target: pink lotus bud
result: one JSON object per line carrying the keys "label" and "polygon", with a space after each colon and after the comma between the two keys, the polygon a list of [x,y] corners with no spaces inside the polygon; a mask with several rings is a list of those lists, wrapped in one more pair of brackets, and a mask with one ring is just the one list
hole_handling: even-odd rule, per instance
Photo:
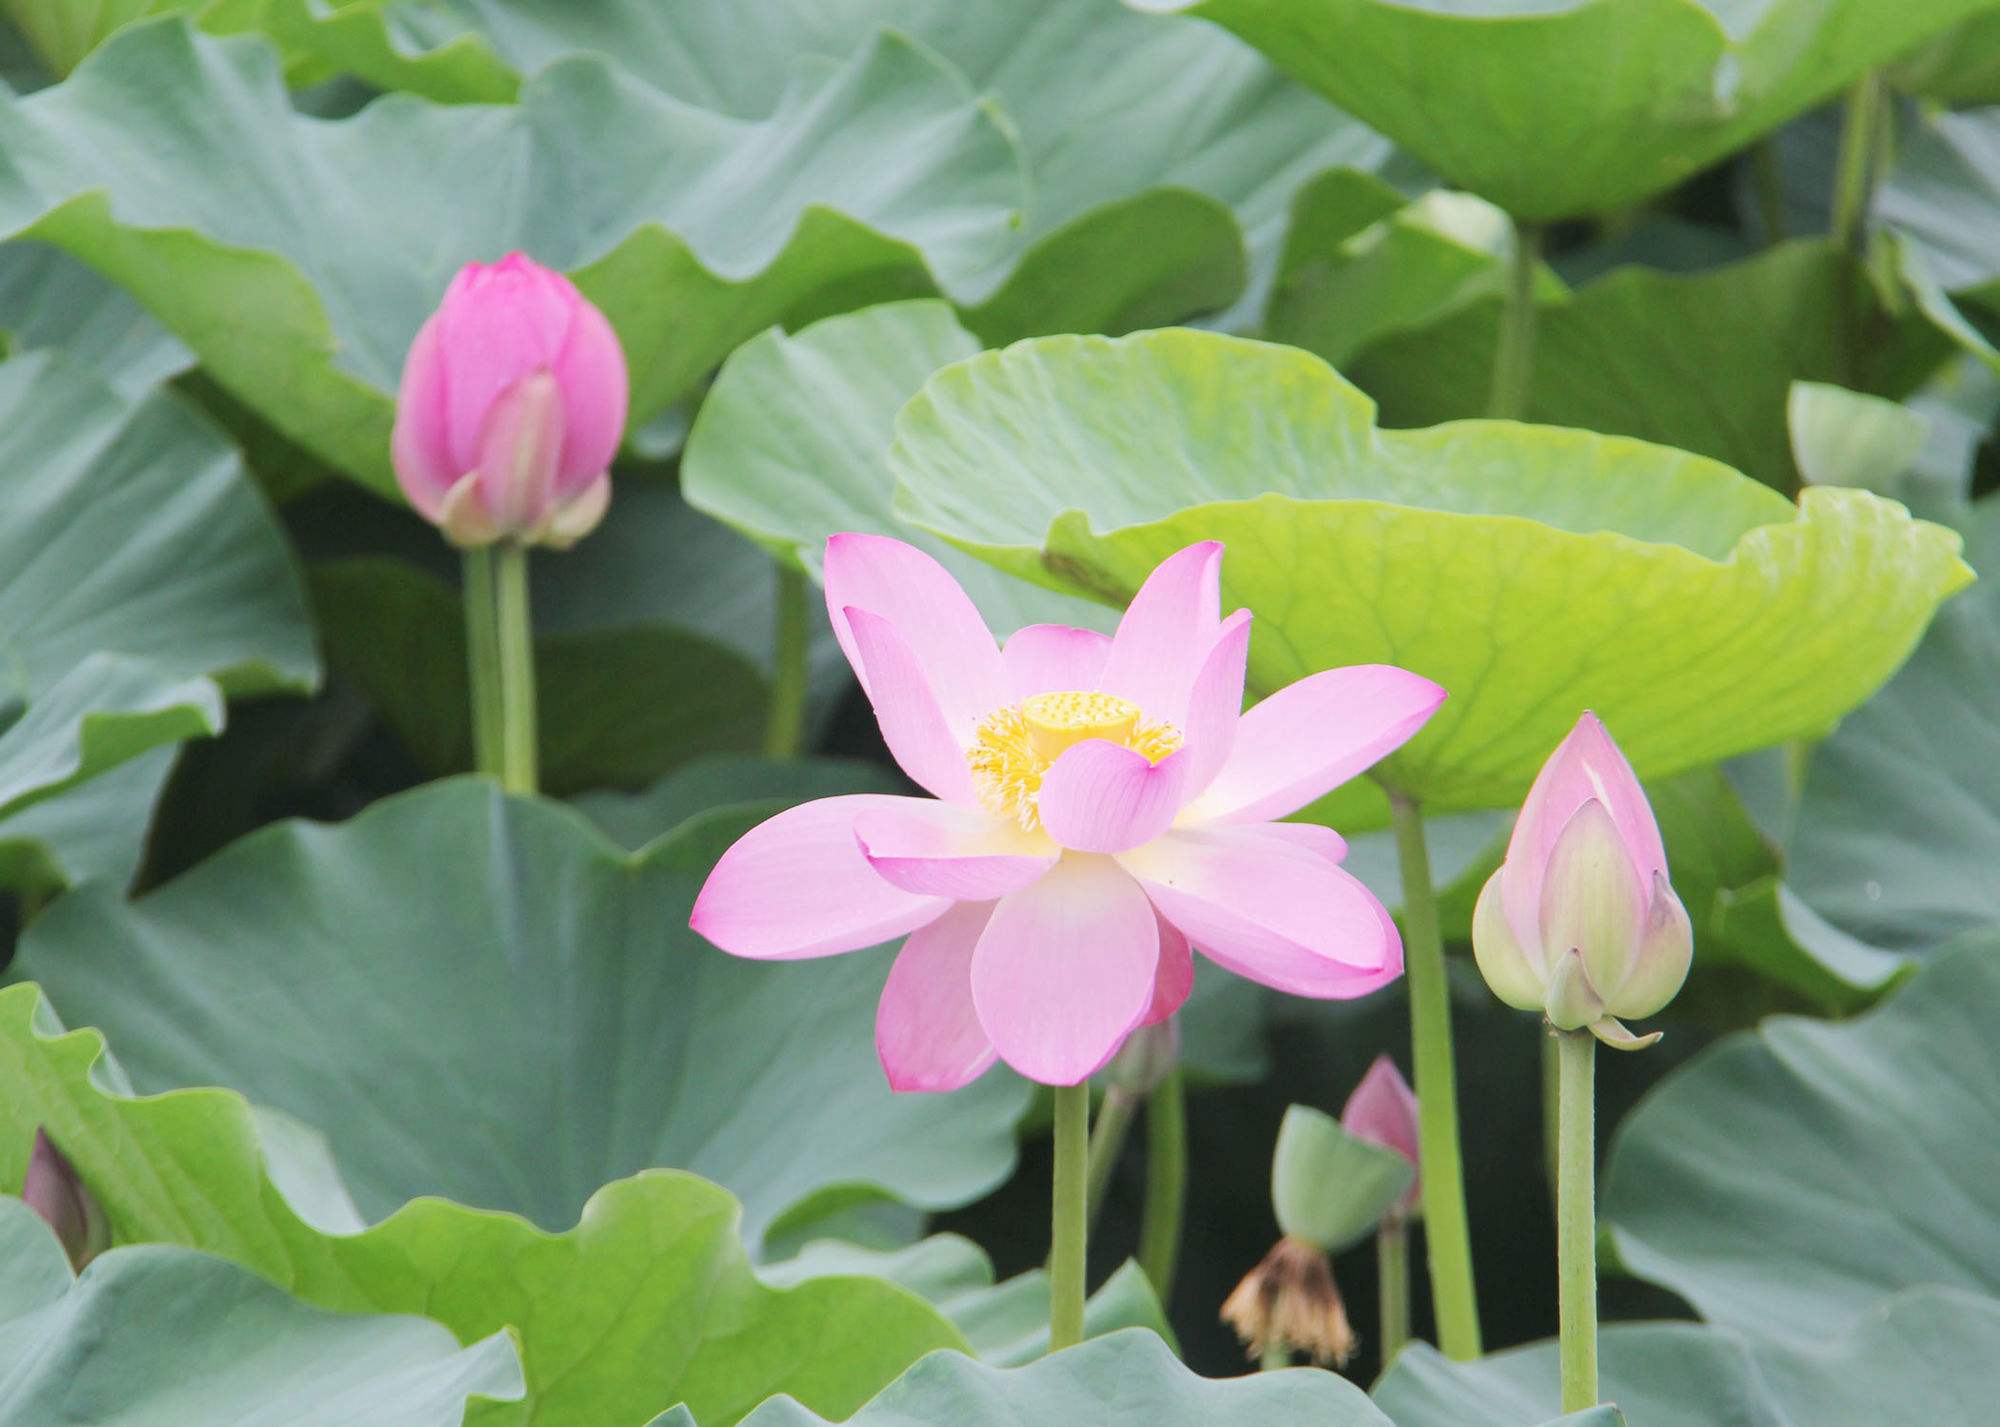
{"label": "pink lotus bud", "polygon": [[74,1267],[78,1271],[110,1245],[110,1225],[100,1205],[43,1129],[37,1129],[20,1196],[24,1202],[49,1224]]}
{"label": "pink lotus bud", "polygon": [[620,442],[627,406],[627,371],[619,343],[604,315],[563,276],[515,252],[492,265],[472,263],[462,268],[410,347],[401,381],[391,452],[399,482],[412,505],[460,546],[478,546],[505,538],[566,548],[594,528],[609,503],[608,468]]}
{"label": "pink lotus bud", "polygon": [[[1378,1055],[1343,1107],[1340,1118],[1342,1127],[1352,1135],[1400,1153],[1414,1168],[1419,1168],[1417,1101],[1413,1092],[1388,1054]],[[1396,1204],[1394,1213],[1406,1219],[1420,1212],[1421,1177],[1417,1177]]]}
{"label": "pink lotus bud", "polygon": [[1558,1029],[1590,1028],[1606,1045],[1638,1050],[1659,1036],[1634,1037],[1616,1018],[1652,1016],[1674,997],[1688,973],[1692,955],[1692,926],[1668,879],[1664,849],[1648,800],[1630,767],[1595,715],[1587,711],[1544,766],[1521,809],[1504,861],[1480,894],[1472,926],[1475,957],[1491,989],[1511,1006],[1542,1011]]}

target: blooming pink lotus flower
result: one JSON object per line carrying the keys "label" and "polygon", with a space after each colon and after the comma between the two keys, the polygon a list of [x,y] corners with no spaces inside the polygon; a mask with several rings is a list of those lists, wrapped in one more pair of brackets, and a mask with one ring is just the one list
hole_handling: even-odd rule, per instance
{"label": "blooming pink lotus flower", "polygon": [[1692,929],[1686,912],[1669,884],[1664,846],[1644,789],[1598,718],[1587,711],[1540,771],[1518,817],[1503,864],[1485,884],[1475,909],[1473,937],[1477,965],[1496,996],[1517,1008],[1542,1011],[1557,1029],[1588,1028],[1608,1046],[1635,1050],[1654,1043],[1660,1034],[1636,1037],[1616,1018],[1651,1016],[1673,999],[1691,967]]}
{"label": "blooming pink lotus flower", "polygon": [[[1340,1118],[1343,1128],[1352,1135],[1398,1153],[1420,1171],[1417,1098],[1388,1054],[1378,1055],[1343,1107]],[[1420,1211],[1420,1178],[1416,1178],[1391,1211],[1398,1218],[1408,1218]]]}
{"label": "blooming pink lotus flower", "polygon": [[515,252],[493,264],[470,263],[461,269],[411,345],[402,376],[391,451],[399,482],[412,505],[459,546],[478,546],[504,538],[564,547],[593,530],[610,501],[608,468],[620,442],[627,406],[627,371],[619,342],[603,315],[563,276]]}
{"label": "blooming pink lotus flower", "polygon": [[880,1000],[876,1045],[896,1089],[949,1090],[973,1080],[998,1058],[1043,1084],[1076,1085],[1103,1066],[1134,1029],[1171,1016],[1192,987],[1191,943],[1227,969],[1283,991],[1322,999],[1361,996],[1402,970],[1399,934],[1380,902],[1337,864],[1346,846],[1326,827],[1276,822],[1399,747],[1444,699],[1437,684],[1392,666],[1358,666],[1314,674],[1242,713],[1250,612],[1219,618],[1220,544],[1196,544],[1166,559],[1142,586],[1113,637],[1051,624],[1021,629],[1000,650],[967,595],[931,557],[894,539],[847,533],[828,540],[824,584],[834,632],[872,703],[889,752],[932,799],[868,795],[827,798],[784,812],[748,833],[722,856],[695,903],[690,925],[725,951],[761,960],[828,956],[907,935]]}

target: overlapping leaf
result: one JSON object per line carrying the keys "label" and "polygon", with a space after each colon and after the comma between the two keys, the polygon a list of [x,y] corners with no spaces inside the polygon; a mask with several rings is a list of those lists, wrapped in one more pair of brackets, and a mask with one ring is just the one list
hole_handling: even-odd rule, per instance
{"label": "overlapping leaf", "polygon": [[121,1248],[102,1256],[77,1280],[47,1226],[19,1201],[0,1201],[0,1377],[8,1386],[0,1405],[0,1427],[46,1427],[53,1422],[143,1422],[149,1427],[249,1427],[280,1420],[292,1427],[344,1427],[363,1420],[375,1427],[459,1427],[469,1396],[517,1400],[523,1388],[513,1344],[502,1334],[461,1349],[447,1330],[422,1318],[357,1316],[308,1307],[234,1263],[171,1245]]}
{"label": "overlapping leaf", "polygon": [[360,1234],[328,1234],[303,1222],[264,1169],[250,1108],[233,1092],[200,1088],[135,1099],[102,1088],[93,1074],[104,1040],[89,1029],[52,1037],[38,987],[0,989],[0,1187],[19,1191],[34,1128],[46,1125],[106,1210],[119,1242],[177,1244],[207,1251],[255,1270],[309,1303],[340,1310],[424,1314],[470,1344],[510,1326],[518,1331],[528,1392],[524,1402],[479,1405],[467,1418],[476,1427],[601,1427],[605,1422],[638,1421],[685,1400],[704,1422],[727,1427],[769,1394],[785,1392],[837,1417],[847,1415],[926,1351],[961,1342],[947,1321],[902,1288],[869,1279],[820,1278],[783,1292],[756,1282],[738,1235],[739,1206],[726,1192],[688,1173],[652,1171],[613,1183],[592,1196],[575,1228],[552,1235],[516,1216],[422,1198]]}
{"label": "overlapping leaf", "polygon": [[1016,248],[1018,267],[1003,290],[971,313],[971,325],[992,341],[1060,330],[1123,330],[1173,320],[1232,302],[1244,286],[1246,237],[1257,274],[1265,273],[1283,235],[1287,203],[1300,182],[1329,167],[1376,171],[1392,161],[1386,142],[1275,72],[1256,52],[1208,26],[1158,23],[1093,0],[1018,0],[1001,7],[968,7],[953,0],[838,0],[803,8],[783,0],[684,0],[669,9],[641,0],[550,7],[535,0],[389,0],[311,17],[305,0],[269,0],[265,22],[280,38],[380,84],[456,101],[510,98],[517,79],[579,50],[606,54],[666,94],[746,119],[769,114],[797,65],[844,60],[885,27],[911,36],[961,73],[970,88],[991,97],[1022,139],[1032,188]]}
{"label": "overlapping leaf", "polygon": [[[2000,1345],[2000,1305],[1947,1291],[1925,1291],[1893,1299],[1851,1332],[1811,1345],[1783,1346],[1722,1329],[1687,1323],[1613,1324],[1601,1333],[1602,1392],[1623,1414],[1607,1408],[1605,1422],[1647,1427],[1931,1427],[1943,1423],[1980,1421],[1990,1406],[1990,1364]],[[1376,1399],[1400,1427],[1529,1427],[1556,1411],[1560,1396],[1556,1345],[1546,1342],[1463,1364],[1450,1362],[1422,1343],[1406,1351],[1376,1389]],[[1582,1414],[1561,1423],[1599,1427],[1598,1419]]]}
{"label": "overlapping leaf", "polygon": [[1984,1346],[1955,1348],[1975,1382],[1988,1380],[2000,1326],[2000,1057],[1991,1029],[2000,1010],[2000,946],[1988,935],[1929,962],[1883,1007],[1844,1025],[1781,1016],[1715,1047],[1661,1084],[1623,1123],[1609,1156],[1602,1208],[1620,1261],[1630,1270],[1672,1288],[1711,1321],[1752,1338],[1811,1351],[1858,1330],[1908,1344],[1923,1362],[1942,1347],[1934,1329],[1883,1329],[1897,1293],[1942,1290],[1918,1321],[1958,1316]]}
{"label": "overlapping leaf", "polygon": [[[1090,1423],[1094,1427],[1247,1427],[1307,1421],[1331,1427],[1387,1427],[1387,1421],[1359,1390],[1332,1374],[1306,1368],[1216,1382],[1188,1372],[1158,1338],[1141,1330],[1130,1330],[1090,1342],[1022,1368],[994,1368],[955,1354],[936,1354],[923,1360],[851,1419],[852,1427],[905,1427],[948,1422],[957,1427],[1005,1427],[1018,1423]],[[827,1427],[828,1420],[790,1401],[768,1403],[747,1419],[748,1427]]]}
{"label": "overlapping leaf", "polygon": [[1430,164],[1456,186],[1481,194],[1524,219],[1545,220],[1596,212],[1640,201],[1685,179],[1832,94],[1861,74],[1990,6],[1990,0],[1923,0],[1891,8],[1863,0],[1769,0],[1755,6],[1685,0],[1595,0],[1553,5],[1534,0],[1399,4],[1386,0],[1128,0],[1141,10],[1198,16],[1225,26],[1264,50],[1271,59]]}
{"label": "overlapping leaf", "polygon": [[255,834],[135,904],[91,888],[50,908],[22,945],[21,973],[40,980],[67,1021],[102,1027],[139,1090],[225,1084],[323,1130],[363,1213],[372,1219],[426,1193],[520,1214],[550,1229],[572,1222],[599,1185],[655,1165],[693,1169],[739,1195],[753,1247],[775,1220],[872,1194],[939,1208],[977,1198],[1009,1172],[1026,1086],[1001,1072],[952,1097],[893,1095],[873,1054],[874,1005],[887,966],[867,955],[796,964],[741,962],[707,946],[685,925],[693,897],[715,856],[769,806],[708,817],[628,858],[563,808],[505,798],[481,780],[433,785],[379,804],[339,829],[287,823]]}
{"label": "overlapping leaf", "polygon": [[575,274],[617,327],[633,369],[633,417],[641,422],[689,391],[736,342],[776,320],[934,286],[967,303],[988,299],[1006,274],[1012,226],[1025,197],[1016,147],[955,74],[905,40],[886,36],[839,65],[801,70],[774,113],[755,120],[734,119],[669,98],[596,57],[555,64],[524,89],[517,107],[437,106],[395,95],[337,123],[295,113],[272,52],[253,36],[214,41],[169,18],[114,35],[64,83],[24,99],[0,99],[0,140],[12,159],[0,183],[0,229],[64,246],[130,291],[196,352],[215,380],[312,452],[386,490],[393,389],[406,345],[459,263],[516,247]]}
{"label": "overlapping leaf", "polygon": [[79,877],[131,868],[165,764],[158,756],[101,790],[91,819],[50,811],[27,823],[36,806],[160,747],[222,727],[225,696],[309,689],[319,673],[298,579],[282,536],[228,443],[168,393],[122,394],[52,354],[39,353],[0,364],[0,615],[4,684],[0,697],[0,866],[13,885],[46,891]]}
{"label": "overlapping leaf", "polygon": [[1369,400],[1308,353],[1209,334],[1169,330],[1118,340],[1052,337],[977,357],[941,371],[899,417],[891,462],[899,477],[898,513],[1015,574],[1120,604],[1164,554],[1200,538],[1224,540],[1223,599],[1258,613],[1250,656],[1251,684],[1265,693],[1320,668],[1381,660],[1437,678],[1453,695],[1422,733],[1381,768],[1387,780],[1439,808],[1511,805],[1583,707],[1597,709],[1643,775],[1655,776],[1826,727],[1887,679],[1915,643],[1937,602],[1970,579],[1954,535],[1864,491],[1810,489],[1798,506],[1713,461],[1623,438],[1505,423],[1462,422],[1413,432],[1378,431]]}
{"label": "overlapping leaf", "polygon": [[[1787,398],[1795,380],[1829,382],[1899,396],[1909,391],[1949,350],[1945,338],[1919,319],[1893,317],[1869,277],[1828,243],[1791,243],[1732,265],[1687,276],[1625,267],[1544,308],[1540,316],[1527,419],[1637,437],[1713,457],[1784,491],[1799,484],[1786,427]],[[1398,426],[1424,425],[1483,412],[1499,327],[1499,301],[1496,295],[1424,329],[1391,337],[1363,352],[1349,372],[1381,405],[1384,420]]]}

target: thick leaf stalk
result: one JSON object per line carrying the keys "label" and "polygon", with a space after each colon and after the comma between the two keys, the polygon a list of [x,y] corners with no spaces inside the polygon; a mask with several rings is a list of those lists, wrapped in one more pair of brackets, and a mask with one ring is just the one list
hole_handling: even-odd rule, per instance
{"label": "thick leaf stalk", "polygon": [[1557,1196],[1560,1358],[1563,1412],[1568,1413],[1590,1408],[1598,1403],[1596,1233],[1594,1206],[1594,1061],[1596,1040],[1588,1030],[1555,1031],[1558,1045],[1560,1115],[1558,1192]]}

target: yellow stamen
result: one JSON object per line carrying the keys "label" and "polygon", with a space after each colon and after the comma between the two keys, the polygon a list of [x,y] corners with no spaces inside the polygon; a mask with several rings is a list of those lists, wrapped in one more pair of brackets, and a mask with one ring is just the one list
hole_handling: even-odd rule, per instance
{"label": "yellow stamen", "polygon": [[1140,753],[1156,764],[1182,746],[1182,734],[1170,724],[1147,720],[1136,704],[1096,690],[1041,693],[1018,704],[999,708],[980,722],[967,757],[984,804],[997,815],[1012,818],[1029,831],[1040,827],[1037,799],[1046,770],[1068,749],[1087,739],[1104,739]]}

